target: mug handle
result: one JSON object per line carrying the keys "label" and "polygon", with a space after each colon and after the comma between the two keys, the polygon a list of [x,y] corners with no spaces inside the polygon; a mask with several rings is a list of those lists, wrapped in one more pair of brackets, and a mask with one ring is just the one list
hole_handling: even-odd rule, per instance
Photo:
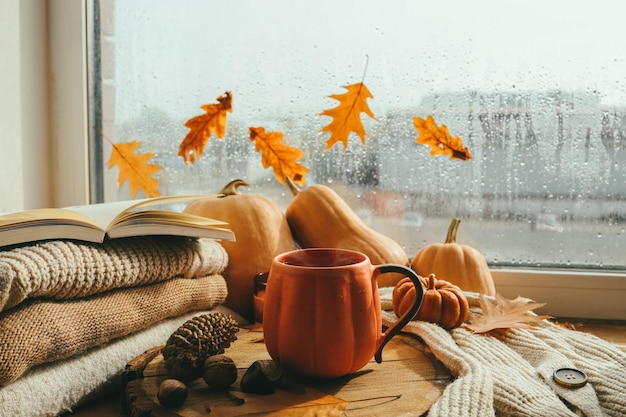
{"label": "mug handle", "polygon": [[382,350],[392,337],[399,333],[402,329],[418,312],[422,305],[424,294],[424,288],[420,278],[412,269],[401,265],[393,264],[383,264],[373,267],[379,273],[374,275],[376,277],[380,274],[391,272],[403,274],[411,279],[416,289],[416,298],[415,302],[411,308],[391,326],[383,333],[383,339],[375,354],[375,359],[377,363],[382,363]]}

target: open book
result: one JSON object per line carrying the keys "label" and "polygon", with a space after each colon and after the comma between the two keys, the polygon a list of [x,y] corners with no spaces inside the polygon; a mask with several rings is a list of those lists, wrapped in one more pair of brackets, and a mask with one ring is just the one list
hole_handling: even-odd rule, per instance
{"label": "open book", "polygon": [[156,207],[201,198],[218,198],[218,195],[201,195],[199,196],[179,196],[151,198],[140,200],[113,202],[63,208],[47,208],[28,210],[0,215],[0,247],[4,246],[50,239],[72,239],[100,243],[107,239],[147,235],[171,235],[209,238],[234,241],[235,237],[228,224],[222,221],[176,211]]}

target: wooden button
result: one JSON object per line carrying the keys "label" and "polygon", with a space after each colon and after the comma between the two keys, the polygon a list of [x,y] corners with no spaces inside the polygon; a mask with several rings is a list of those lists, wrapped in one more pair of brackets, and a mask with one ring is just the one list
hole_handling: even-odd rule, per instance
{"label": "wooden button", "polygon": [[576,388],[584,386],[587,382],[587,377],[585,373],[577,369],[573,368],[560,368],[555,371],[553,377],[556,382],[561,385],[572,388]]}

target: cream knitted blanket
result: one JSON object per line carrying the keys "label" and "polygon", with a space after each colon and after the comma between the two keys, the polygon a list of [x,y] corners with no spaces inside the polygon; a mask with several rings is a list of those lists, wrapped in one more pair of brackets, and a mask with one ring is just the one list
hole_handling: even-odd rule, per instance
{"label": "cream knitted blanket", "polygon": [[[474,417],[497,416],[572,417],[581,415],[591,417],[611,416],[618,417],[626,416],[626,353],[616,346],[596,336],[563,328],[546,321],[539,326],[527,329],[511,329],[495,334],[475,334],[463,328],[447,331],[434,324],[412,320],[403,330],[421,338],[434,354],[449,370],[455,379],[430,409],[428,417]],[[588,374],[588,382],[584,387],[570,388],[559,385],[553,379],[554,371],[561,368],[576,368]],[[383,307],[383,323],[388,326],[398,319],[390,308],[390,294],[380,294]],[[477,308],[477,295],[469,293],[468,298],[472,307]]]}
{"label": "cream knitted blanket", "polygon": [[218,242],[208,239],[193,239],[177,237],[139,237],[133,238],[109,240],[102,244],[56,240],[33,244],[0,251],[0,311],[16,306],[27,298],[73,299],[87,296],[116,288],[138,286],[177,277],[189,278],[199,276],[204,276],[223,272],[228,262],[227,253]]}

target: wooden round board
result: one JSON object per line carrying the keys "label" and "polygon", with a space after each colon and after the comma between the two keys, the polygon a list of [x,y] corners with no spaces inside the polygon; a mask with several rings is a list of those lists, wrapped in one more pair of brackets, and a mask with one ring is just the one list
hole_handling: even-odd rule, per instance
{"label": "wooden round board", "polygon": [[178,416],[189,417],[211,416],[260,415],[272,416],[327,415],[367,416],[376,415],[419,415],[428,410],[450,380],[450,374],[425,352],[422,345],[413,339],[397,335],[386,348],[383,364],[373,362],[357,373],[346,377],[322,381],[302,380],[294,379],[292,384],[277,390],[271,395],[252,394],[241,391],[240,381],[248,367],[256,360],[270,359],[263,342],[262,333],[259,327],[241,328],[237,335],[238,339],[224,353],[234,361],[238,368],[238,380],[227,390],[219,391],[213,390],[200,378],[188,384],[189,394],[183,405],[177,408],[168,408],[158,403],[157,394],[160,383],[170,377],[160,352],[162,347],[155,347],[131,361],[127,366],[124,375],[124,397],[126,413],[131,416],[172,417]]}

